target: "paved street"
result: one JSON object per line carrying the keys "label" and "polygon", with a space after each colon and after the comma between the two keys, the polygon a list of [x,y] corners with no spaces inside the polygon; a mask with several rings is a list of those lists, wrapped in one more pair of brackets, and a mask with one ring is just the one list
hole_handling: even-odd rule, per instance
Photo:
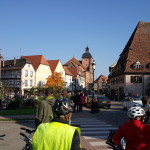
{"label": "paved street", "polygon": [[[89,109],[85,107],[82,113],[74,113],[72,119],[72,124],[75,126],[79,126],[81,129],[81,138],[82,146],[88,150],[110,150],[110,148],[105,144],[106,138],[110,129],[117,129],[117,128],[120,123],[118,120],[120,114],[122,118],[122,114],[123,115],[126,116],[126,112],[124,112],[120,106],[120,102],[118,105],[118,102],[113,102],[112,105],[111,109],[101,109],[100,113],[95,114],[91,114]],[[5,132],[6,136],[2,139],[0,141],[0,149],[3,150],[21,150],[21,149],[25,143],[21,138],[19,134],[21,130],[20,131],[20,127],[24,127],[32,129],[34,129],[34,123],[33,121],[29,121],[27,122],[0,122],[0,134],[4,134]],[[116,124],[113,123],[114,119],[116,120]],[[117,119],[115,119],[115,116],[116,116]],[[119,115],[115,114],[118,113]]]}

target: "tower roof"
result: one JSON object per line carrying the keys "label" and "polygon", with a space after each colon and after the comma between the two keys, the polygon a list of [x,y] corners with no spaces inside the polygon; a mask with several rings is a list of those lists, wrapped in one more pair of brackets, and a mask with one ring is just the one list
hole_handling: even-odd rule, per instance
{"label": "tower roof", "polygon": [[92,56],[89,52],[89,50],[88,45],[85,50],[85,53],[83,53],[82,58],[92,58]]}

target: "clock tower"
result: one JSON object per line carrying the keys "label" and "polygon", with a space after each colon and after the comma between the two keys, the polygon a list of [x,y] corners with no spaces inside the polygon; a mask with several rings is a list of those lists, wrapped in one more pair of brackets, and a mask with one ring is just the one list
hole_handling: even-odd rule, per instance
{"label": "clock tower", "polygon": [[89,49],[87,46],[85,49],[85,53],[83,53],[82,58],[82,64],[86,69],[87,71],[92,72],[92,66],[93,58],[89,51]]}

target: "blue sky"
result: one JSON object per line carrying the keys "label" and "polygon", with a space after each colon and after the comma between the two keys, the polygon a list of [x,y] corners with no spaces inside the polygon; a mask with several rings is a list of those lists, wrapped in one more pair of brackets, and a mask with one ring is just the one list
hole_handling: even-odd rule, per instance
{"label": "blue sky", "polygon": [[16,58],[18,58],[23,55],[42,55],[49,60],[60,59],[63,65],[74,56],[76,59],[81,60],[82,55],[85,51],[85,48],[88,46],[92,55],[96,62],[95,76],[97,77],[102,74],[107,76],[109,73],[109,66],[116,62],[118,60],[119,56],[139,21],[150,22],[150,0],[0,0],[0,48],[5,60]]}

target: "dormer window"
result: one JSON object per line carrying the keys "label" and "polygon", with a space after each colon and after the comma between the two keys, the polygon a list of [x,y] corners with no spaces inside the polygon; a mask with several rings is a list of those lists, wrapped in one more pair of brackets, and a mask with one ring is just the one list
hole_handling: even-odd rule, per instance
{"label": "dormer window", "polygon": [[138,60],[137,62],[133,64],[133,69],[136,70],[141,70],[142,69],[142,65]]}

